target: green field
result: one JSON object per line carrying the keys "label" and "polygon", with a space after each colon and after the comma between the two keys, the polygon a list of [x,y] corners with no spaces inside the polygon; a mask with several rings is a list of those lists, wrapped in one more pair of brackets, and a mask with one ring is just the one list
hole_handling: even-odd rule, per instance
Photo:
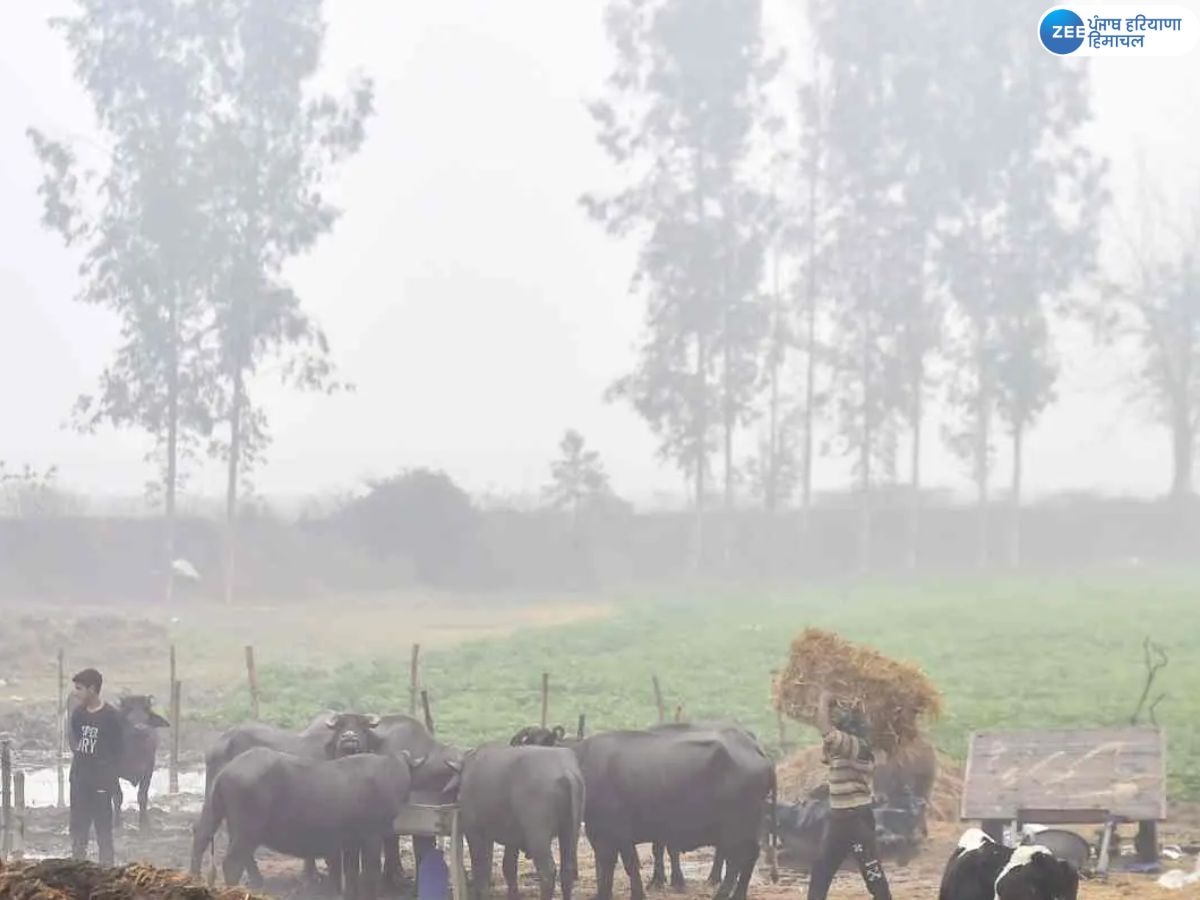
{"label": "green field", "polygon": [[[930,583],[919,586],[831,588],[785,593],[729,593],[696,598],[637,596],[619,598],[612,618],[471,641],[429,654],[422,667],[439,733],[463,745],[507,736],[540,718],[540,673],[550,672],[550,720],[572,729],[579,713],[586,713],[589,730],[650,723],[656,716],[650,676],[659,675],[669,715],[681,703],[689,719],[730,717],[752,728],[774,749],[779,731],[769,698],[769,671],[783,664],[790,639],[806,625],[826,627],[922,666],[945,693],[946,715],[932,730],[937,745],[960,758],[970,729],[992,727],[1089,726],[1127,723],[1143,685],[1142,639],[1148,635],[1168,649],[1171,663],[1159,675],[1153,694],[1167,693],[1156,714],[1168,731],[1171,795],[1177,799],[1200,799],[1200,579],[1190,575],[1142,575],[1138,577]],[[269,665],[262,672],[263,717],[297,726],[322,707],[388,711],[408,709],[408,647],[398,645],[395,657],[328,671]],[[239,719],[248,713],[243,689],[229,693],[221,718]],[[810,743],[815,733],[796,723],[789,723],[791,743]]]}

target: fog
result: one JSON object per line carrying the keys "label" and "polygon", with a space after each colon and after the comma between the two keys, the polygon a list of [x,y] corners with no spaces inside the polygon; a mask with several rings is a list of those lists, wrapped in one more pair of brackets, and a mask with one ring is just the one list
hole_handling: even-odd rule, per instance
{"label": "fog", "polygon": [[[287,268],[306,307],[329,333],[335,360],[357,390],[349,396],[316,397],[283,389],[265,376],[257,389],[270,415],[274,443],[254,480],[261,494],[281,499],[347,487],[415,464],[442,468],[469,490],[529,495],[542,487],[561,432],[573,426],[600,452],[618,493],[643,505],[665,491],[685,503],[685,487],[675,466],[655,462],[653,436],[628,404],[603,402],[604,389],[632,366],[644,303],[627,290],[636,248],[606,235],[577,206],[578,195],[614,182],[614,171],[597,146],[584,103],[600,94],[611,58],[602,24],[602,3],[574,3],[327,4],[328,39],[321,84],[338,89],[356,71],[377,79],[377,104],[362,150],[338,170],[335,196],[345,215],[312,252]],[[24,131],[30,125],[89,146],[99,139],[63,42],[44,20],[68,4],[21,4],[8,11],[0,45],[0,108],[7,126],[0,135],[0,285],[5,321],[0,337],[0,406],[5,424],[0,456],[12,465],[58,466],[61,483],[91,494],[138,496],[147,478],[144,435],[107,429],[88,437],[62,427],[76,395],[91,390],[114,345],[118,325],[109,312],[75,303],[77,255],[39,224],[38,165]],[[1138,360],[1096,349],[1086,337],[1068,329],[1057,349],[1064,366],[1055,403],[1029,435],[1026,486],[1031,496],[1073,489],[1157,496],[1169,487],[1170,437],[1123,389]],[[1194,192],[1198,174],[1193,149],[1200,137],[1200,70],[1194,55],[1179,59],[1105,59],[1087,62],[1096,114],[1089,144],[1110,159],[1116,204],[1131,197],[1138,152],[1173,195]],[[765,9],[765,40],[803,55],[807,34],[802,15],[789,4],[772,2]],[[935,440],[929,440],[926,483],[967,490],[970,473]],[[849,480],[848,461],[830,452],[813,465],[816,488],[839,489]],[[221,496],[224,472],[219,464],[204,464],[184,493]],[[1122,250],[1110,212],[1101,259],[1116,262]]]}

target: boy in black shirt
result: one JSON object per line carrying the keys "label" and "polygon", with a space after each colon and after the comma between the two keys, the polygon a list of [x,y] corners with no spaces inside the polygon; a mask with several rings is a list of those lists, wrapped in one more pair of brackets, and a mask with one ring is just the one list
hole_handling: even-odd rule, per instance
{"label": "boy in black shirt", "polygon": [[100,865],[112,867],[114,861],[113,838],[113,799],[117,782],[119,757],[122,751],[122,721],[116,709],[101,699],[102,676],[96,669],[86,669],[73,676],[75,707],[70,716],[70,737],[73,756],[70,772],[70,826],[74,859],[86,860],[91,828],[95,828]]}

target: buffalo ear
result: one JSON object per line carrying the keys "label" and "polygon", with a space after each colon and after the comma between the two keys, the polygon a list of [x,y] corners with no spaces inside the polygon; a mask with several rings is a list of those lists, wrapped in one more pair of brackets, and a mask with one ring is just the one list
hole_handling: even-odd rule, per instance
{"label": "buffalo ear", "polygon": [[149,716],[148,723],[151,727],[160,728],[169,728],[170,726],[168,721],[158,713],[151,712]]}
{"label": "buffalo ear", "polygon": [[375,729],[381,722],[381,717],[378,715],[369,715],[366,719],[365,725],[369,729]]}
{"label": "buffalo ear", "polygon": [[338,723],[340,716],[336,714],[333,714],[326,719],[326,727],[332,730],[338,728]]}

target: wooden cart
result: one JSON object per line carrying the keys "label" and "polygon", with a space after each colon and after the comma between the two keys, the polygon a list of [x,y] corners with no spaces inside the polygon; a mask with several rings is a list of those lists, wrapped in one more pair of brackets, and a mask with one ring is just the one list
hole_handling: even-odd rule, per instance
{"label": "wooden cart", "polygon": [[1118,727],[1114,728],[972,732],[970,739],[960,816],[963,821],[979,821],[984,831],[999,841],[1005,824],[1098,824],[1104,827],[1099,863],[1100,872],[1107,869],[1110,843],[1116,824],[1138,822],[1139,829],[1135,845],[1140,862],[1157,860],[1157,823],[1166,821],[1166,738],[1162,729],[1151,727]]}

